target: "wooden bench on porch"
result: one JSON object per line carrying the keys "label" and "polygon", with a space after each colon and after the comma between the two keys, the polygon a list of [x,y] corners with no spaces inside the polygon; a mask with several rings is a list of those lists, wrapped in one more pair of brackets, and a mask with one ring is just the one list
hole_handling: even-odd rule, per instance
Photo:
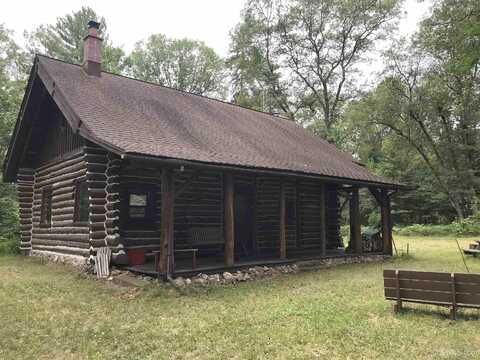
{"label": "wooden bench on porch", "polygon": [[218,251],[223,251],[224,243],[223,229],[220,227],[199,227],[190,227],[188,230],[189,246],[191,246],[200,249],[204,249],[210,247],[214,247]]}
{"label": "wooden bench on porch", "polygon": [[456,319],[457,308],[480,308],[480,274],[460,273],[430,272],[405,270],[384,270],[385,299],[396,301],[394,308],[394,312],[398,312],[402,307],[402,302],[410,302],[443,306],[449,307],[451,318]]}
{"label": "wooden bench on porch", "polygon": [[[197,270],[197,259],[198,253],[202,247],[209,246],[218,246],[223,248],[224,241],[222,233],[222,229],[218,227],[193,227],[189,229],[189,242],[188,247],[177,249],[174,250],[174,254],[191,254],[192,264],[192,270]],[[155,255],[155,270],[159,268],[161,250],[151,252]],[[170,269],[173,271],[175,269]]]}

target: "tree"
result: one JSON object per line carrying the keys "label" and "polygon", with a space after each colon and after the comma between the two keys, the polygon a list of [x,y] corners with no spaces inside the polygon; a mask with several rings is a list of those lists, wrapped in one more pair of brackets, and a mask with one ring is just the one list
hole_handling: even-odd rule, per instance
{"label": "tree", "polygon": [[[13,40],[10,31],[0,24],[0,156],[3,162],[7,150],[11,134],[17,115],[20,104],[25,83],[27,64],[27,57],[19,47]],[[0,242],[6,240],[15,238],[19,231],[18,222],[17,200],[14,187],[10,184],[0,183]]]}
{"label": "tree", "polygon": [[84,38],[87,32],[86,25],[91,20],[97,20],[101,24],[99,29],[100,35],[103,39],[103,59],[102,66],[104,70],[116,73],[121,73],[124,67],[123,61],[125,53],[122,49],[113,45],[109,39],[107,31],[107,24],[105,19],[96,14],[94,10],[88,7],[83,7],[78,11],[57,18],[55,25],[41,25],[31,33],[24,33],[28,40],[28,47],[31,53],[40,53],[72,63],[83,63],[83,46]]}
{"label": "tree", "polygon": [[224,62],[213,50],[202,42],[188,39],[170,39],[160,33],[149,37],[147,41],[138,42],[128,60],[130,74],[134,77],[177,89],[201,95],[208,95],[223,98],[225,90],[224,77]]}
{"label": "tree", "polygon": [[[338,120],[344,105],[355,93],[354,79],[358,64],[362,61],[365,54],[373,48],[376,41],[385,37],[387,31],[393,27],[398,16],[401,1],[392,0],[386,1],[368,0],[352,1],[306,0],[281,1],[269,0],[256,1],[250,0],[244,9],[242,23],[233,31],[230,61],[231,68],[235,82],[235,93],[245,95],[247,89],[261,89],[260,93],[267,94],[274,99],[276,107],[288,116],[297,120],[320,121],[322,133],[331,138],[333,126]],[[255,91],[251,91],[251,95],[256,95]]]}
{"label": "tree", "polygon": [[[480,80],[478,71],[480,48],[480,29],[478,25],[480,18],[480,4],[475,1],[464,1],[461,6],[454,6],[450,0],[436,2],[431,16],[423,22],[420,29],[410,44],[396,44],[387,54],[387,76],[377,88],[351,107],[351,119],[362,134],[371,129],[384,132],[382,144],[395,142],[397,146],[390,154],[396,151],[395,160],[402,154],[410,154],[411,165],[418,166],[414,180],[424,188],[443,196],[455,211],[457,217],[461,219],[477,211],[480,191],[480,100]],[[385,146],[379,151],[385,153]]]}

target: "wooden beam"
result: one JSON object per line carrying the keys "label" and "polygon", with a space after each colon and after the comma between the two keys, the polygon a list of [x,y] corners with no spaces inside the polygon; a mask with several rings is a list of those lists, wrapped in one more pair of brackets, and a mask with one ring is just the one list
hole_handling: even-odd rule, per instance
{"label": "wooden beam", "polygon": [[283,180],[281,180],[280,191],[280,225],[279,236],[280,258],[285,260],[286,256],[286,192],[286,188],[285,184]]}
{"label": "wooden beam", "polygon": [[392,241],[393,241],[392,229],[391,210],[390,198],[387,191],[382,190],[380,195],[381,217],[381,221],[383,244],[383,253],[387,255],[393,255]]}
{"label": "wooden beam", "polygon": [[234,181],[233,174],[229,173],[224,173],[224,215],[225,249],[225,265],[228,267],[233,266],[234,262],[235,239],[234,224]]}
{"label": "wooden beam", "polygon": [[167,278],[174,272],[174,252],[173,250],[174,246],[173,240],[174,234],[174,180],[172,168],[164,168],[162,172],[161,181],[161,191],[162,195],[161,204],[161,241],[160,252],[159,271]]}
{"label": "wooden beam", "polygon": [[351,246],[356,254],[360,254],[363,252],[361,234],[360,212],[359,193],[358,188],[353,190],[351,194],[350,203],[350,240]]}
{"label": "wooden beam", "polygon": [[327,228],[326,213],[326,187],[324,183],[323,182],[320,186],[320,214],[319,212],[321,230],[320,230],[321,252],[322,256],[326,256],[327,231],[326,226]]}

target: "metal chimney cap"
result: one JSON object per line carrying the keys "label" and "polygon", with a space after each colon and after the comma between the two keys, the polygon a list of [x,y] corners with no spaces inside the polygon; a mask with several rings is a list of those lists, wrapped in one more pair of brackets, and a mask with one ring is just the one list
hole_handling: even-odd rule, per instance
{"label": "metal chimney cap", "polygon": [[99,29],[100,25],[100,23],[93,20],[90,20],[87,25],[88,25],[88,28],[94,28]]}

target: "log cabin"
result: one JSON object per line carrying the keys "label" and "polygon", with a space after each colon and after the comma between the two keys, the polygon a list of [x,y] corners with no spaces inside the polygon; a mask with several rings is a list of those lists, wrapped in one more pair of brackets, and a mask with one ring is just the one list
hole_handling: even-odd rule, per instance
{"label": "log cabin", "polygon": [[[84,42],[84,64],[73,64],[40,55],[35,57],[22,104],[6,157],[3,170],[4,181],[17,183],[21,229],[20,249],[23,254],[44,253],[92,259],[100,247],[111,248],[113,265],[147,268],[144,262],[156,258],[156,265],[149,268],[166,276],[188,271],[239,267],[245,265],[292,261],[297,259],[360,255],[366,251],[362,243],[359,204],[359,189],[368,189],[378,203],[381,213],[382,240],[379,246],[367,248],[369,252],[392,255],[392,228],[390,196],[405,186],[375,175],[352,157],[290,120],[236,105],[103,71],[99,23],[91,21]],[[349,205],[350,239],[346,248],[340,234],[340,195],[345,196]]]}

